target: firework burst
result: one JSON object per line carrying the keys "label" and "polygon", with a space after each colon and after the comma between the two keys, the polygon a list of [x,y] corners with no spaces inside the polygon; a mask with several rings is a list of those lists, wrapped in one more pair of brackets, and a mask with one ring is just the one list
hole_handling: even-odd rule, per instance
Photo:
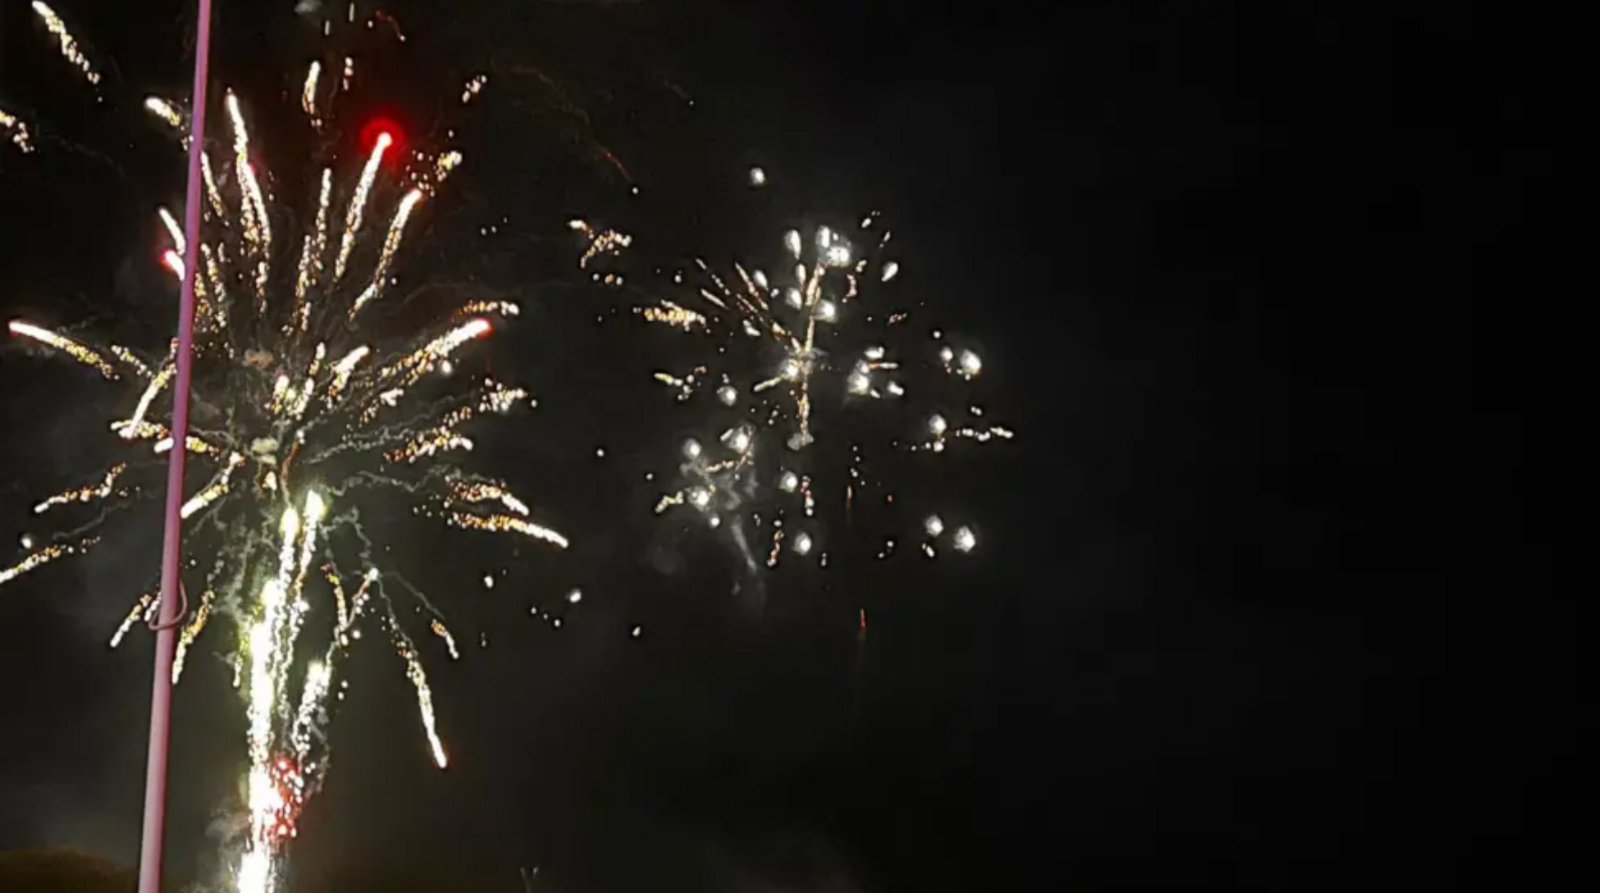
{"label": "firework burst", "polygon": [[[945,549],[964,555],[979,546],[979,536],[970,524],[953,523],[904,503],[938,496],[918,490],[911,500],[897,500],[895,473],[918,453],[946,462],[962,446],[1011,440],[1011,429],[989,423],[973,395],[986,368],[976,348],[937,330],[913,331],[908,301],[894,292],[901,283],[901,265],[890,256],[891,236],[875,213],[863,218],[853,234],[826,226],[787,232],[767,266],[735,263],[724,273],[699,257],[631,309],[642,323],[676,330],[690,359],[653,375],[677,403],[694,414],[699,435],[683,440],[653,511],[664,518],[691,518],[729,543],[750,576],[796,561],[826,566],[866,543],[875,559],[894,558],[899,540],[910,539],[930,559]],[[584,238],[579,262],[595,282],[619,286],[622,274],[598,269],[631,245],[631,237],[574,220],[570,227]],[[766,186],[764,174],[751,183]]]}
{"label": "firework burst", "polygon": [[[533,539],[558,549],[567,546],[504,482],[467,472],[449,461],[473,447],[467,433],[482,416],[512,412],[525,392],[485,377],[447,391],[432,374],[494,332],[496,321],[518,311],[509,301],[475,301],[442,311],[432,325],[393,337],[397,314],[386,314],[399,256],[418,219],[462,156],[452,148],[422,159],[394,183],[383,163],[394,142],[385,132],[357,164],[332,162],[321,168],[307,221],[277,200],[273,179],[261,164],[239,96],[226,93],[226,152],[208,144],[205,159],[207,209],[199,238],[187,240],[169,213],[159,214],[171,242],[164,263],[179,281],[187,264],[197,264],[192,432],[183,447],[193,455],[189,495],[182,508],[193,599],[173,673],[177,681],[188,650],[213,618],[235,622],[234,681],[246,705],[249,768],[244,787],[250,828],[233,882],[250,893],[274,889],[284,848],[297,833],[297,816],[328,770],[327,700],[347,651],[366,625],[376,625],[394,648],[416,692],[420,721],[432,758],[442,769],[449,760],[436,723],[428,676],[391,597],[391,585],[416,598],[433,631],[457,653],[443,616],[393,568],[381,566],[362,517],[414,513],[459,529]],[[11,335],[82,364],[121,390],[108,430],[127,454],[82,484],[38,502],[36,514],[80,512],[77,523],[0,570],[0,585],[94,547],[109,516],[160,492],[160,454],[174,447],[170,433],[175,346],[165,343],[153,351],[80,339],[19,319],[9,324]],[[327,129],[337,92],[313,62],[298,100],[310,128]],[[54,10],[34,4],[65,57],[95,86],[99,75]],[[302,631],[323,592],[337,617],[315,660],[306,660]],[[153,97],[144,106],[162,124],[180,133],[187,112],[178,104]],[[115,647],[135,622],[155,617],[158,599],[150,593],[136,601],[111,641]],[[0,118],[17,148],[32,150],[20,121]],[[345,578],[361,581],[347,598]]]}

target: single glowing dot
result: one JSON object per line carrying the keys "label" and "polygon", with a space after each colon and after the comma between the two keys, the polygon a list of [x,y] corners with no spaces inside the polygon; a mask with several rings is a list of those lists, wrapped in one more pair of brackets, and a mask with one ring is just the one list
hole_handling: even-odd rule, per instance
{"label": "single glowing dot", "polygon": [[785,299],[789,306],[795,309],[799,309],[802,305],[803,301],[802,295],[799,289],[794,287],[786,288],[785,295]]}
{"label": "single glowing dot", "polygon": [[800,364],[795,360],[791,358],[785,360],[780,368],[780,373],[782,377],[791,380],[799,377],[801,370]]}
{"label": "single glowing dot", "polygon": [[752,167],[749,172],[749,180],[751,185],[757,187],[765,185],[767,181],[767,176],[764,170],[760,167]]}
{"label": "single glowing dot", "polygon": [[642,634],[642,626],[634,626],[630,635],[634,638],[639,638]]}
{"label": "single glowing dot", "polygon": [[23,534],[20,538],[20,543],[22,548],[31,550],[35,545],[35,540],[30,534]]}
{"label": "single glowing dot", "polygon": [[938,329],[934,329],[932,332],[932,339],[938,340],[942,338],[942,331]]}
{"label": "single glowing dot", "polygon": [[485,575],[483,578],[483,586],[487,589],[492,589],[495,584],[494,578],[490,575]]}
{"label": "single glowing dot", "polygon": [[631,194],[636,196],[640,194],[640,187],[636,185],[630,189]]}
{"label": "single glowing dot", "polygon": [[682,448],[683,454],[690,460],[696,459],[701,455],[702,449],[701,445],[694,439],[686,440]]}
{"label": "single glowing dot", "polygon": [[837,307],[833,302],[826,300],[821,300],[817,306],[817,317],[826,322],[833,322],[837,317]]}
{"label": "single glowing dot", "polygon": [[784,471],[780,477],[779,486],[786,492],[794,492],[798,486],[799,480],[795,472],[791,471]]}
{"label": "single glowing dot", "polygon": [[606,455],[605,448],[601,447],[596,449],[595,454],[597,458],[604,458]]}
{"label": "single glowing dot", "polygon": [[737,390],[731,385],[724,385],[718,389],[717,394],[718,398],[724,405],[731,406],[736,402],[738,394]]}
{"label": "single glowing dot", "polygon": [[801,238],[799,232],[795,230],[790,230],[785,235],[785,246],[793,256],[798,258],[801,253]]}
{"label": "single glowing dot", "polygon": [[807,533],[801,532],[795,538],[793,547],[796,553],[802,555],[806,555],[811,551],[813,544],[812,538]]}
{"label": "single glowing dot", "polygon": [[819,250],[825,250],[832,244],[833,236],[831,229],[826,226],[821,226],[816,232],[816,243]]}
{"label": "single glowing dot", "polygon": [[824,257],[826,264],[833,267],[841,267],[848,266],[852,260],[852,254],[850,248],[845,245],[833,245],[826,250]]}
{"label": "single glowing dot", "polygon": [[944,524],[941,518],[936,515],[929,515],[924,522],[924,528],[929,536],[937,537],[944,531]]}
{"label": "single glowing dot", "polygon": [[897,262],[891,261],[884,265],[881,275],[881,281],[887,282],[895,278],[899,271],[899,266]]}
{"label": "single glowing dot", "polygon": [[972,530],[965,526],[958,528],[954,535],[954,546],[958,551],[965,552],[969,552],[976,546],[976,537]]}
{"label": "single glowing dot", "polygon": [[947,423],[943,416],[936,414],[931,416],[928,422],[929,430],[936,436],[942,435],[947,429]]}
{"label": "single glowing dot", "polygon": [[451,361],[446,360],[441,362],[440,369],[441,374],[448,376],[452,375],[455,367]]}
{"label": "single glowing dot", "polygon": [[750,444],[750,435],[746,430],[741,429],[734,434],[729,443],[735,451],[743,453],[747,450]]}
{"label": "single glowing dot", "polygon": [[582,599],[582,593],[580,589],[574,588],[569,593],[567,597],[568,602],[572,604],[578,604]]}
{"label": "single glowing dot", "polygon": [[979,356],[975,353],[969,350],[962,350],[960,357],[960,367],[969,377],[978,374],[981,370],[982,366],[982,362]]}
{"label": "single glowing dot", "polygon": [[847,382],[849,393],[856,395],[862,395],[867,393],[870,388],[870,379],[867,373],[858,369],[849,376]]}
{"label": "single glowing dot", "polygon": [[690,502],[697,508],[703,509],[707,507],[711,499],[711,493],[707,490],[703,488],[696,488],[690,492]]}
{"label": "single glowing dot", "polygon": [[940,358],[943,363],[948,364],[954,359],[954,350],[948,346],[945,346],[940,349],[939,354]]}
{"label": "single glowing dot", "polygon": [[753,281],[762,289],[766,289],[770,286],[764,271],[758,270],[752,274]]}

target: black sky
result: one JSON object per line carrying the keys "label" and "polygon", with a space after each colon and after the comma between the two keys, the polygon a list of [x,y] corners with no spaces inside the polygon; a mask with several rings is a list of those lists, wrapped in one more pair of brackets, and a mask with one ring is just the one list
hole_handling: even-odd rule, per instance
{"label": "black sky", "polygon": [[[459,230],[506,215],[511,236],[494,245],[460,238],[455,263],[482,262],[486,281],[527,289],[539,324],[495,357],[547,392],[548,415],[500,447],[593,544],[537,566],[541,593],[583,584],[591,596],[559,632],[527,618],[526,601],[472,608],[492,643],[440,671],[441,719],[454,745],[448,773],[428,766],[400,674],[368,661],[336,723],[333,778],[306,816],[294,868],[305,890],[351,889],[376,877],[471,871],[476,889],[517,889],[517,866],[539,864],[553,891],[1345,888],[1374,879],[1445,887],[1478,864],[1454,836],[1465,800],[1434,737],[1452,608],[1446,577],[1470,524],[1456,462],[1460,440],[1520,462],[1520,430],[1508,423],[1462,431],[1473,349],[1472,262],[1439,234],[1472,207],[1455,183],[1468,177],[1460,62],[1474,25],[1463,11],[1400,6],[1369,14],[1314,4],[1122,4],[732,3],[643,1],[594,11],[561,4],[412,4],[411,42],[437,70],[470,70],[479,38],[502,59],[555,59],[596,88],[594,134],[626,162],[642,194],[564,159],[531,120],[482,131]],[[986,403],[1015,422],[1021,438],[949,479],[993,534],[971,567],[938,562],[785,591],[795,608],[756,624],[711,570],[662,577],[643,560],[650,536],[628,464],[655,447],[622,442],[633,411],[629,355],[551,280],[570,276],[557,244],[566,213],[604,215],[699,250],[751,225],[752,213],[852,216],[883,209],[937,319],[982,341],[993,374]],[[139,543],[5,589],[0,671],[10,690],[0,754],[0,846],[75,844],[130,862],[136,847],[149,643],[107,652]],[[6,240],[0,306],[7,316],[51,307],[66,318],[138,305],[141,221],[154,202],[98,212],[74,164],[0,152]],[[31,500],[93,456],[92,384],[8,349],[0,358],[5,516],[24,525]],[[236,703],[216,665],[179,690],[171,861],[200,870],[209,813],[234,778]],[[178,5],[168,13],[85,12],[124,78],[141,69],[182,84]],[[31,85],[43,61],[24,3],[7,1],[0,19],[0,100],[22,95],[42,114],[69,102],[69,88]],[[218,0],[235,71],[279,65],[299,37],[288,2],[260,5],[269,40],[227,33],[252,16]],[[1509,541],[1522,536],[1511,488],[1483,480],[1477,494]],[[159,163],[130,152],[117,187],[131,204]],[[775,189],[753,197],[740,178],[751,163],[766,167]],[[853,619],[864,603],[873,617],[867,655],[856,655]]]}

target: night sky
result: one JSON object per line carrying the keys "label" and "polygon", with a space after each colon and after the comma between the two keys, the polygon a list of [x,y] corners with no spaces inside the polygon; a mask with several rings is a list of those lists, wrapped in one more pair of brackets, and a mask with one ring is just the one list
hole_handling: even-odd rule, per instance
{"label": "night sky", "polygon": [[[1445,186],[1470,172],[1453,64],[1473,24],[1432,11],[1365,16],[1310,4],[1012,4],[619,2],[394,3],[409,44],[373,69],[394,74],[400,119],[425,121],[463,75],[490,65],[497,74],[461,139],[469,157],[453,207],[433,219],[418,265],[518,296],[528,312],[492,349],[493,368],[539,394],[541,411],[501,425],[474,464],[510,472],[575,542],[570,553],[499,553],[522,587],[450,595],[464,657],[431,663],[453,765],[432,769],[403,674],[385,655],[358,658],[334,730],[334,767],[292,854],[293,889],[520,889],[518,867],[539,865],[548,891],[973,891],[1010,889],[1339,888],[1373,880],[1444,886],[1477,863],[1448,831],[1464,798],[1429,731],[1444,677],[1453,559],[1471,522],[1455,458],[1463,446],[1520,462],[1520,428],[1503,420],[1461,431],[1474,333],[1470,260],[1440,265],[1443,226],[1473,210],[1470,195]],[[680,435],[635,332],[594,318],[615,299],[579,287],[567,217],[616,223],[670,256],[761,247],[798,218],[851,220],[875,208],[893,223],[903,265],[927,303],[920,319],[968,334],[985,347],[984,403],[1020,437],[953,462],[931,482],[987,531],[971,560],[913,561],[775,582],[763,617],[733,594],[726,554],[662,535],[641,475]],[[153,527],[92,558],[51,567],[1,590],[0,671],[8,692],[0,759],[0,847],[72,845],[132,864],[137,848],[151,653],[148,636],[110,652],[104,642],[157,560]],[[170,290],[156,267],[152,207],[180,198],[181,168],[170,151],[114,135],[136,118],[91,108],[20,0],[0,5],[0,105],[29,109],[82,151],[0,152],[0,313],[164,330]],[[20,534],[35,500],[95,467],[110,394],[86,371],[9,346],[0,351],[0,517]],[[207,826],[236,783],[243,722],[224,665],[202,649],[177,696],[168,863],[184,877],[211,871]],[[62,3],[120,83],[182,92],[187,4]],[[285,2],[219,2],[216,79],[266,97],[294,82],[313,35]],[[590,115],[582,126],[539,111],[517,70],[560,72]],[[414,527],[406,544],[442,580],[482,573]],[[528,615],[575,585],[587,595],[559,630]],[[1481,506],[1517,503],[1508,485],[1480,478],[1471,497]],[[641,193],[592,155],[594,144],[616,153]],[[773,185],[753,192],[743,177],[756,163]],[[854,625],[861,606],[872,620],[864,649]],[[1494,522],[1520,537],[1520,508]]]}

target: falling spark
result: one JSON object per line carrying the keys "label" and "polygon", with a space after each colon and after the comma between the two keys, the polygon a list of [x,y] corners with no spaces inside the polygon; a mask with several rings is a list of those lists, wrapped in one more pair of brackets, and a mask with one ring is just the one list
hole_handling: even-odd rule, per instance
{"label": "falling spark", "polygon": [[422,198],[422,191],[414,189],[405,195],[400,204],[392,221],[370,284],[354,302],[349,315],[352,320],[366,304],[380,296],[394,256],[400,245],[405,225],[415,206]]}
{"label": "falling spark", "polygon": [[105,499],[113,492],[118,478],[127,468],[127,463],[116,463],[109,468],[100,483],[71,489],[46,499],[34,507],[35,514],[42,514],[59,505],[65,505],[73,502],[84,503]]}
{"label": "falling spark", "polygon": [[384,153],[392,143],[393,139],[389,133],[383,132],[378,135],[364,168],[355,193],[351,200],[342,237],[334,275],[335,281],[342,279],[361,224],[366,204]]}
{"label": "falling spark", "polygon": [[452,481],[450,487],[453,498],[465,503],[499,502],[507,509],[520,516],[526,517],[530,511],[528,505],[500,484],[486,481],[474,481],[470,482]]}
{"label": "falling spark", "polygon": [[460,655],[454,637],[446,626],[440,621],[436,619],[430,623],[430,628],[433,633],[445,642],[448,651],[452,660],[459,660]]}
{"label": "falling spark", "polygon": [[125,616],[122,622],[114,632],[108,643],[109,647],[113,649],[118,648],[128,632],[136,622],[151,615],[156,607],[159,600],[156,592],[150,592],[141,596]]}
{"label": "falling spark", "polygon": [[[181,258],[187,251],[184,235],[180,226],[169,211],[164,206],[158,209],[158,215],[174,243],[176,254]],[[179,272],[181,277],[181,268]]]}
{"label": "falling spark", "polygon": [[60,17],[47,4],[35,0],[32,5],[35,12],[44,22],[51,34],[57,38],[62,56],[79,69],[86,81],[93,85],[99,84],[101,76],[81,50],[76,39],[70,32]]}
{"label": "falling spark", "polygon": [[0,108],[0,129],[6,130],[9,134],[9,140],[19,151],[25,154],[30,154],[36,151],[26,124],[11,114]]}
{"label": "falling spark", "polygon": [[81,363],[97,370],[108,380],[117,380],[119,376],[115,368],[98,352],[70,338],[22,321],[11,321],[7,327],[12,334],[31,339],[61,351]]}
{"label": "falling spark", "polygon": [[432,692],[425,671],[417,657],[415,650],[408,639],[402,639],[396,643],[397,652],[407,665],[407,676],[415,688],[420,716],[435,764],[441,769],[448,768],[448,758],[437,730]]}
{"label": "falling spark", "polygon": [[591,261],[600,255],[616,255],[632,244],[632,237],[628,235],[612,229],[595,231],[587,222],[580,219],[575,219],[569,222],[570,229],[583,233],[589,239],[589,243],[579,260],[579,268],[587,268]]}
{"label": "falling spark", "polygon": [[200,603],[190,619],[183,628],[175,654],[173,668],[173,683],[177,684],[182,675],[188,650],[208,622],[215,598],[215,591],[208,588],[203,594]]}
{"label": "falling spark", "polygon": [[308,68],[301,95],[301,105],[314,127],[321,130],[322,122],[316,107],[316,97],[318,82],[321,71],[321,62],[313,59]]}
{"label": "falling spark", "polygon": [[295,307],[290,325],[302,332],[308,331],[311,314],[310,290],[319,283],[323,270],[323,259],[326,253],[329,211],[332,191],[332,170],[325,168],[322,173],[321,184],[313,233],[306,235],[295,286]]}
{"label": "falling spark", "polygon": [[554,544],[558,547],[565,549],[569,544],[566,538],[550,528],[516,517],[501,515],[480,516],[461,512],[452,512],[447,517],[447,523],[460,528],[498,533],[517,533]]}
{"label": "falling spark", "polygon": [[659,307],[655,306],[636,309],[646,321],[664,324],[689,330],[696,326],[705,326],[707,321],[704,315],[669,302],[663,302]]}
{"label": "falling spark", "polygon": [[81,554],[93,546],[96,540],[89,539],[75,545],[65,544],[54,544],[38,549],[11,566],[0,570],[0,586],[8,583],[20,576],[63,557]]}
{"label": "falling spark", "polygon": [[150,112],[174,129],[181,129],[183,122],[182,115],[171,103],[161,97],[151,96],[144,99],[144,107]]}

